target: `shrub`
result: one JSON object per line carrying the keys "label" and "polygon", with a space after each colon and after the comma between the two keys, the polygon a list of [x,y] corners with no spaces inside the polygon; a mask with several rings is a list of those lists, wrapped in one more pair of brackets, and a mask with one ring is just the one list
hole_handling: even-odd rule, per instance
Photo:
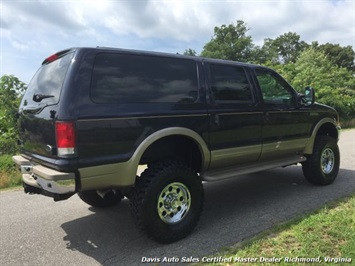
{"label": "shrub", "polygon": [[0,188],[5,188],[20,185],[22,182],[20,173],[19,173],[14,164],[12,160],[12,156],[10,155],[0,155]]}

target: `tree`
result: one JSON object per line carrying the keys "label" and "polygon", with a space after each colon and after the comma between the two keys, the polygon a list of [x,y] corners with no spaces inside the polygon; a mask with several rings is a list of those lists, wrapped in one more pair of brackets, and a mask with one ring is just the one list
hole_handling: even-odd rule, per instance
{"label": "tree", "polygon": [[184,55],[193,56],[197,56],[197,52],[193,49],[189,48],[190,49],[185,49],[184,53],[182,54]]}
{"label": "tree", "polygon": [[0,80],[0,154],[5,153],[12,153],[16,151],[17,147],[17,141],[19,133],[17,126],[17,112],[20,101],[23,94],[26,88],[26,84],[21,81],[16,77],[12,75],[3,75]]}
{"label": "tree", "polygon": [[294,76],[289,80],[295,88],[301,91],[307,86],[312,86],[315,88],[318,101],[336,108],[342,118],[347,120],[355,117],[355,78],[353,74],[345,68],[339,67],[332,62],[324,53],[313,48],[311,48],[302,52],[298,59],[294,65]]}
{"label": "tree", "polygon": [[289,32],[279,36],[275,39],[268,38],[264,40],[264,44],[262,48],[267,60],[274,63],[278,63],[285,64],[295,62],[302,51],[309,46],[306,42],[300,40],[300,36],[295,33]]}
{"label": "tree", "polygon": [[251,36],[247,36],[248,29],[246,23],[238,19],[237,24],[223,25],[220,27],[214,27],[214,35],[210,41],[205,45],[201,54],[202,56],[206,57],[224,59],[229,60],[247,62],[252,60],[251,56],[253,47],[254,47]]}
{"label": "tree", "polygon": [[265,64],[272,65],[279,64],[279,57],[278,52],[275,45],[274,44],[274,40],[269,38],[266,38],[262,47],[256,47],[256,49],[254,49],[254,59],[255,57],[257,63],[261,64]]}
{"label": "tree", "polygon": [[338,44],[325,43],[327,44],[320,45],[316,47],[316,49],[326,54],[331,61],[339,67],[343,67],[353,72],[355,72],[355,62],[354,64],[355,57],[355,53],[352,47],[350,46],[342,47]]}

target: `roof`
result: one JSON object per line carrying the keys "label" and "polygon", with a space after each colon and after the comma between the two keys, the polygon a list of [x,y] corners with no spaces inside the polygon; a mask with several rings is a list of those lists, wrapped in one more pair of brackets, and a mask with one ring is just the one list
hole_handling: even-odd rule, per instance
{"label": "roof", "polygon": [[69,49],[88,49],[92,50],[95,49],[100,51],[111,52],[109,51],[120,53],[126,53],[140,55],[148,55],[153,56],[168,57],[175,58],[188,59],[200,62],[218,63],[229,64],[236,64],[241,66],[254,67],[260,67],[260,65],[252,64],[243,62],[227,60],[210,58],[203,57],[197,56],[192,56],[177,54],[168,53],[162,52],[150,51],[127,49],[108,47],[101,47],[97,46],[96,48],[90,47],[74,47]]}

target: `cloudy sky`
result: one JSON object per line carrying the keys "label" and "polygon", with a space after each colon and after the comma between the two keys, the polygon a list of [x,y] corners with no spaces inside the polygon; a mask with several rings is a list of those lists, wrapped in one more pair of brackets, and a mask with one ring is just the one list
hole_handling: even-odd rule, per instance
{"label": "cloudy sky", "polygon": [[72,0],[0,0],[0,27],[1,31],[0,66],[0,75],[14,74],[27,84],[44,59],[55,52],[71,47],[82,46],[94,47],[99,46],[127,48],[177,53],[182,53],[185,49],[190,48],[200,52],[206,42],[212,38],[214,27],[234,23],[238,20],[245,21],[250,29],[249,33],[252,37],[255,44],[262,45],[264,38],[274,38],[288,32],[295,32],[300,35],[301,39],[309,43],[316,40],[321,44],[328,42],[344,46],[351,45],[355,48],[355,0],[208,0],[110,0],[84,0],[80,1]]}

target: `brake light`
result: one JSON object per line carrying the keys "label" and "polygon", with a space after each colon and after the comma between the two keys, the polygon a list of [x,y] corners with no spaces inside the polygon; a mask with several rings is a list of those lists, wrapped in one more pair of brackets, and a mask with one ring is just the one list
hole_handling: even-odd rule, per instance
{"label": "brake light", "polygon": [[58,59],[59,58],[58,54],[54,54],[50,56],[43,61],[42,65],[45,64],[51,63],[52,62]]}
{"label": "brake light", "polygon": [[56,122],[55,126],[56,130],[56,137],[58,156],[72,156],[76,154],[76,140],[75,135],[74,122]]}

